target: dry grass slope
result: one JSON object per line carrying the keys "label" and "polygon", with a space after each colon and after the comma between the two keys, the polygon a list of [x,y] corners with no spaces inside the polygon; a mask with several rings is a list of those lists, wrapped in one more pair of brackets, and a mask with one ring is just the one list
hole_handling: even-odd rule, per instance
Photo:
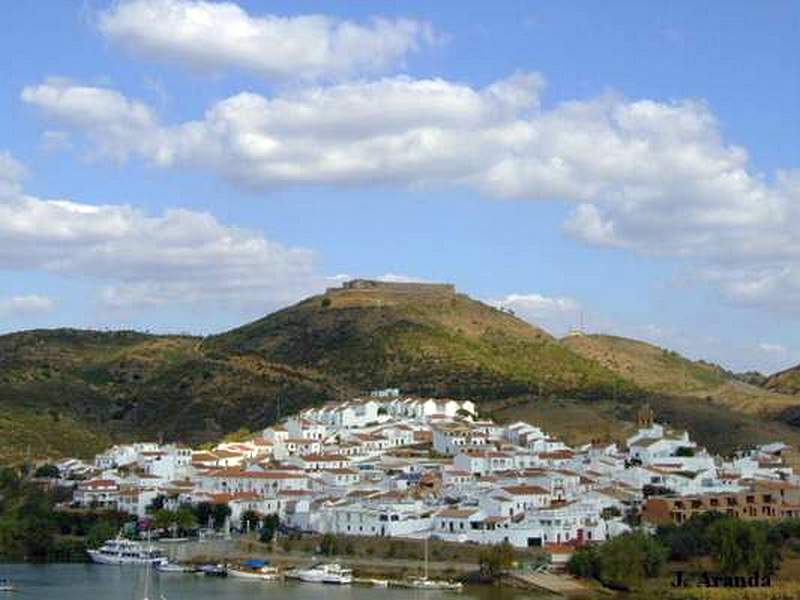
{"label": "dry grass slope", "polygon": [[649,391],[665,394],[694,397],[707,400],[745,414],[776,415],[785,409],[800,404],[797,398],[740,382],[718,366],[700,361],[692,361],[674,352],[641,341],[606,335],[586,335],[563,338],[562,343],[577,353],[597,361],[606,367]]}

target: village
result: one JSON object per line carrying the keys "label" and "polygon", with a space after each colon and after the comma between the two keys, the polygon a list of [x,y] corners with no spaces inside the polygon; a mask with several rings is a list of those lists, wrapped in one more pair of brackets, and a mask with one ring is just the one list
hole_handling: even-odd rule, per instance
{"label": "village", "polygon": [[784,460],[785,444],[774,443],[746,450],[727,460],[710,454],[683,432],[675,432],[654,421],[653,412],[645,405],[638,414],[638,430],[621,445],[614,443],[594,443],[572,448],[533,424],[518,422],[502,425],[479,416],[474,402],[408,397],[393,389],[372,392],[368,397],[305,410],[247,440],[221,443],[205,451],[172,444],[140,443],[113,446],[89,463],[72,458],[58,463],[61,485],[75,486],[71,506],[115,509],[145,520],[155,501],[166,509],[201,503],[228,505],[226,523],[208,524],[241,531],[244,514],[277,515],[283,527],[303,532],[391,538],[396,537],[490,544],[509,543],[516,548],[543,548],[556,560],[566,561],[575,548],[613,538],[631,530],[632,523],[646,527],[684,522],[697,513],[715,511],[744,519],[800,517],[800,480]]}

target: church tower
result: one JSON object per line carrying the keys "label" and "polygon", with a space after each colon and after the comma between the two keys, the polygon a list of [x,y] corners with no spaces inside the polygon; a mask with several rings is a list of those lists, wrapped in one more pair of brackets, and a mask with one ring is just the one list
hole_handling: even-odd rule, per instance
{"label": "church tower", "polygon": [[637,415],[637,423],[640,429],[648,429],[652,427],[654,423],[654,411],[648,403],[644,403],[640,408]]}

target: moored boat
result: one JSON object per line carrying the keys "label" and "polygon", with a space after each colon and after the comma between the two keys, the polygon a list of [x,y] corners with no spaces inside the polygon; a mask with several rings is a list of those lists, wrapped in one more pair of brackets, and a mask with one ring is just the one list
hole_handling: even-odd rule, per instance
{"label": "moored boat", "polygon": [[462,591],[463,585],[459,582],[453,582],[442,580],[433,580],[426,577],[418,577],[392,582],[391,586],[414,589],[431,590]]}
{"label": "moored boat", "polygon": [[228,572],[225,568],[220,565],[207,565],[200,567],[199,572],[206,576],[215,577],[227,577]]}
{"label": "moored boat", "polygon": [[156,565],[168,562],[167,558],[162,551],[150,545],[126,539],[120,536],[112,540],[107,540],[99,549],[87,550],[92,562],[108,565]]}
{"label": "moored boat", "polygon": [[333,563],[328,564],[318,564],[306,569],[296,571],[295,576],[302,581],[313,583],[344,584],[351,584],[353,580],[352,569],[342,568],[339,564]]}
{"label": "moored boat", "polygon": [[234,566],[229,566],[227,570],[230,576],[245,579],[267,581],[278,581],[281,577],[280,571],[276,567],[269,565],[266,561],[256,560],[250,560]]}
{"label": "moored boat", "polygon": [[9,579],[5,578],[0,578],[0,592],[12,592],[17,591],[16,586]]}
{"label": "moored boat", "polygon": [[166,562],[157,564],[155,568],[160,573],[189,573],[194,571],[194,569],[190,567],[171,562]]}

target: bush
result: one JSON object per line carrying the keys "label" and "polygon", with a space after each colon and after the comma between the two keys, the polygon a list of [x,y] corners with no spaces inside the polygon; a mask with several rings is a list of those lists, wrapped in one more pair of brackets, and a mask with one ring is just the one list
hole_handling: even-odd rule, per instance
{"label": "bush", "polygon": [[567,565],[568,572],[573,575],[584,578],[598,578],[599,574],[599,559],[596,547],[592,546],[586,546],[577,549],[573,554]]}
{"label": "bush", "polygon": [[603,544],[598,551],[598,577],[606,586],[618,589],[630,589],[637,586],[646,578],[651,578],[659,576],[666,562],[668,553],[667,548],[656,539],[642,532],[634,532],[617,537]]}
{"label": "bush", "polygon": [[722,573],[730,575],[758,572],[762,574],[772,574],[781,562],[780,548],[776,543],[769,524],[762,522],[740,520],[732,518],[726,518],[718,521],[710,526],[708,533],[710,552]]}
{"label": "bush", "polygon": [[693,516],[689,521],[681,525],[668,525],[659,528],[657,532],[658,539],[669,548],[670,559],[682,561],[709,554],[708,530],[711,525],[721,519],[728,518],[717,512],[711,512]]}
{"label": "bush", "polygon": [[35,472],[34,476],[38,478],[43,478],[56,479],[60,477],[60,473],[58,469],[55,465],[49,464],[44,464],[39,467]]}
{"label": "bush", "polygon": [[268,543],[272,541],[280,524],[278,514],[269,514],[263,520],[262,527],[259,533],[259,540],[263,543]]}
{"label": "bush", "polygon": [[332,556],[337,554],[337,548],[338,544],[335,536],[331,534],[324,534],[321,539],[320,544],[320,553],[327,556]]}

